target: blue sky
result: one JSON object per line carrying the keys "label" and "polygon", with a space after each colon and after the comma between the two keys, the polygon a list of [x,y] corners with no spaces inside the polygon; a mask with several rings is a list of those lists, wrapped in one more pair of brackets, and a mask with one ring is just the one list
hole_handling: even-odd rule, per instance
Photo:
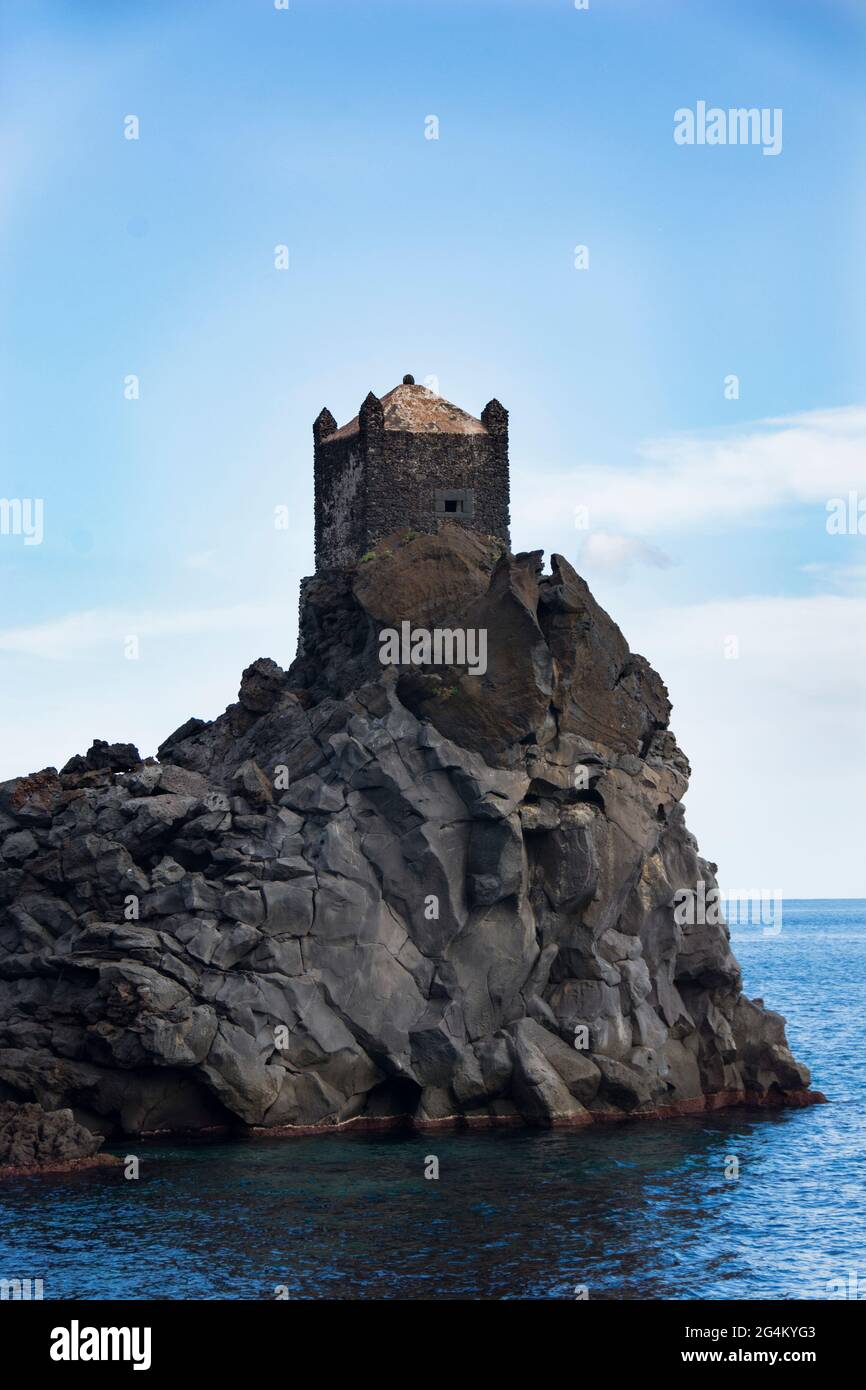
{"label": "blue sky", "polygon": [[[494,394],[511,410],[514,547],[563,552],[671,688],[674,728],[694,767],[688,819],[728,885],[781,885],[789,895],[866,896],[862,810],[866,612],[864,537],[827,535],[826,500],[866,486],[864,282],[864,23],[855,0],[682,0],[654,3],[493,0],[294,0],[286,13],[267,0],[129,5],[4,0],[2,18],[0,333],[0,497],[45,499],[44,543],[0,534],[0,778],[62,761],[97,737],[133,739],[145,753],[192,713],[212,718],[234,697],[241,667],[265,653],[288,665],[295,648],[298,579],[313,569],[311,421],[326,403],[342,423],[371,388],[382,394],[410,371],[474,414]],[[698,102],[783,110],[783,147],[775,158],[752,146],[677,146],[673,112]],[[274,507],[291,506],[290,529],[274,529]],[[127,374],[140,377],[140,400],[123,399]],[[289,246],[289,271],[274,270],[275,245]],[[589,269],[574,269],[575,245],[589,246]],[[140,659],[124,659],[126,636],[139,636]],[[140,139],[123,138],[127,115],[139,117]],[[724,378],[739,376],[739,399],[725,399]],[[589,506],[589,530],[575,528],[574,508]],[[424,139],[427,116],[439,117],[439,139]]]}

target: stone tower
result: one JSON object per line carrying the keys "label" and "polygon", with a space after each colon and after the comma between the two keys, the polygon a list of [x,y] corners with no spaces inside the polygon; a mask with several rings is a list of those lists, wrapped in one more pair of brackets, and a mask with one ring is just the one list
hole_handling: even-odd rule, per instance
{"label": "stone tower", "polygon": [[353,420],[339,428],[329,410],[323,409],[314,423],[315,543],[317,569],[351,566],[381,539],[402,529],[433,533],[445,519],[509,542],[508,412],[493,398],[477,419],[406,376],[401,383],[380,399],[370,392]]}

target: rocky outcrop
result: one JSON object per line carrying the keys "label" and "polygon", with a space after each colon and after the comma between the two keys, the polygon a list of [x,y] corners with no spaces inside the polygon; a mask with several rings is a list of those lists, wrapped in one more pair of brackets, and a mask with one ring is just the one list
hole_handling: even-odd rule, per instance
{"label": "rocky outcrop", "polygon": [[[511,556],[496,542],[448,525],[437,536],[393,537],[356,569],[324,571],[303,584],[299,654],[289,673],[262,659],[244,671],[238,701],[213,723],[190,719],[145,762],[127,745],[96,745],[82,758],[0,786],[0,1094],[71,1110],[91,1134],[296,1129],[351,1123],[585,1124],[736,1103],[805,1103],[816,1096],[786,1045],[783,1019],[741,995],[740,976],[723,923],[680,924],[673,904],[682,890],[713,889],[716,875],[685,827],[682,806],[690,769],[670,730],[666,689],[560,556],[545,575],[539,553]],[[487,672],[379,663],[380,632],[406,620],[429,627],[485,629]]]}
{"label": "rocky outcrop", "polygon": [[0,1101],[0,1178],[34,1173],[62,1171],[119,1161],[97,1153],[103,1140],[75,1121],[71,1109],[47,1111],[37,1104],[20,1104]]}

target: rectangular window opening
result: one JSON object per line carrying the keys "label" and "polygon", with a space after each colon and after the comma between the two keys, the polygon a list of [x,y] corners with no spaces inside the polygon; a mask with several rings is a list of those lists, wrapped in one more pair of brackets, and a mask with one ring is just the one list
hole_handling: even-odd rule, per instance
{"label": "rectangular window opening", "polygon": [[435,510],[436,514],[470,519],[474,519],[474,504],[475,496],[474,489],[463,489],[441,490],[436,489],[434,496]]}

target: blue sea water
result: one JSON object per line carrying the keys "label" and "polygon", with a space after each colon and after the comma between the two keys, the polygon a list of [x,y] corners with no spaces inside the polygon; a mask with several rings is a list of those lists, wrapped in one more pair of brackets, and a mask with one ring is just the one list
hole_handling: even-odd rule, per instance
{"label": "blue sea water", "polygon": [[[827,1093],[830,1105],[780,1112],[725,1111],[715,1115],[576,1131],[523,1131],[415,1136],[348,1135],[193,1147],[129,1145],[142,1159],[139,1181],[127,1181],[120,1170],[8,1181],[0,1187],[0,1277],[42,1278],[45,1298],[273,1299],[281,1288],[293,1298],[573,1298],[581,1285],[592,1299],[827,1299],[855,1280],[866,1295],[864,1128],[866,901],[787,901],[779,936],[742,926],[732,933],[747,993],[786,1015],[791,1048],[813,1071],[813,1085]],[[439,1158],[439,1180],[424,1177],[428,1154]],[[724,1177],[731,1156],[739,1161],[739,1179]]]}

